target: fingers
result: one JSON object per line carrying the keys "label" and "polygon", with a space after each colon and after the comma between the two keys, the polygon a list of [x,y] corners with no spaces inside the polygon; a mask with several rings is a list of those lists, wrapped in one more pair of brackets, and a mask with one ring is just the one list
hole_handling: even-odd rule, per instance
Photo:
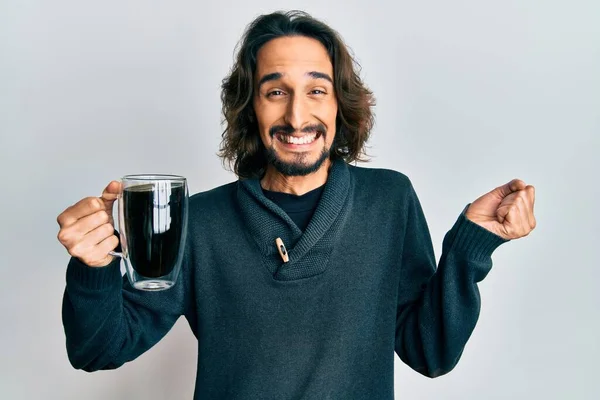
{"label": "fingers", "polygon": [[530,200],[531,206],[532,212],[533,210],[533,206],[535,202],[535,187],[531,185],[526,185],[528,186],[524,189],[526,190]]}
{"label": "fingers", "polygon": [[511,193],[502,202],[498,208],[497,215],[499,222],[505,225],[508,235],[515,238],[526,236],[535,228],[536,224],[535,218],[533,214],[534,190],[533,186],[527,186],[526,189]]}
{"label": "fingers", "polygon": [[57,236],[59,241],[67,250],[71,256],[76,257],[89,266],[103,266],[111,262],[114,257],[107,253],[117,247],[119,240],[114,234],[114,229],[112,217],[112,206],[121,190],[121,183],[113,180],[104,190],[101,197],[86,197],[65,210],[56,218],[60,228]]}
{"label": "fingers", "polygon": [[104,200],[112,202],[118,198],[119,193],[120,193],[122,188],[122,184],[120,182],[116,181],[111,181],[107,186],[102,193],[101,198]]}
{"label": "fingers", "polygon": [[523,190],[526,186],[525,182],[519,179],[512,179],[508,184],[512,192]]}
{"label": "fingers", "polygon": [[526,186],[525,182],[519,179],[514,179],[509,182],[505,184],[494,189],[492,192],[496,192],[500,199],[504,199],[512,193],[522,190]]}
{"label": "fingers", "polygon": [[507,217],[516,199],[519,195],[519,192],[513,192],[506,196],[502,201],[499,206],[497,210],[497,218],[500,223],[504,223],[504,221]]}
{"label": "fingers", "polygon": [[57,217],[57,221],[61,228],[65,228],[73,225],[80,219],[87,216],[102,210],[105,210],[105,205],[103,201],[96,197],[88,197],[81,200],[75,204],[69,207]]}
{"label": "fingers", "polygon": [[103,266],[111,262],[113,257],[107,253],[116,248],[119,242],[118,238],[114,234],[113,226],[107,223],[98,227],[84,236],[78,241],[72,245],[67,247],[69,254],[74,257],[78,258],[88,266]]}
{"label": "fingers", "polygon": [[113,261],[115,257],[107,253],[113,250],[118,246],[119,241],[116,235],[111,235],[93,248],[86,252],[85,256],[81,257],[78,257],[82,262],[91,267],[101,267],[105,266],[109,264]]}
{"label": "fingers", "polygon": [[86,251],[93,248],[104,240],[108,238],[115,233],[112,225],[108,224],[103,224],[87,234],[79,238],[75,241],[69,244],[68,249],[72,256],[80,257],[84,256]]}
{"label": "fingers", "polygon": [[535,189],[532,185],[528,185],[523,189],[518,192],[518,204],[524,229],[528,233],[535,228],[536,224],[535,217],[533,211],[533,207],[535,199]]}
{"label": "fingers", "polygon": [[530,221],[528,213],[527,197],[526,195],[522,195],[516,198],[516,204],[518,211],[516,225],[517,232],[520,237],[527,236],[531,230],[530,225]]}
{"label": "fingers", "polygon": [[[114,227],[112,223],[112,219],[105,210],[101,210],[79,219],[73,224],[61,229],[59,232],[58,238],[61,243],[67,247],[71,246],[83,240],[84,236],[94,231],[103,225],[108,225],[111,229],[110,233],[114,232]],[[102,236],[97,243],[105,238]]]}
{"label": "fingers", "polygon": [[113,234],[101,242],[96,246],[96,250],[99,256],[100,255],[106,255],[111,251],[115,250],[119,244],[119,238],[115,235]]}
{"label": "fingers", "polygon": [[516,238],[524,236],[523,222],[527,221],[523,211],[523,205],[524,203],[522,197],[517,195],[517,191],[513,197],[511,194],[511,199],[499,207],[499,214],[501,208],[503,216],[502,223],[505,229],[506,234],[511,238]]}
{"label": "fingers", "polygon": [[535,195],[535,189],[533,185],[528,185],[525,190],[527,196],[527,200],[525,204],[527,216],[529,223],[529,227],[534,230],[537,224],[534,213]]}
{"label": "fingers", "polygon": [[78,220],[101,210],[106,210],[109,214],[109,216],[112,215],[112,207],[115,200],[117,199],[122,187],[121,183],[117,181],[112,181],[107,186],[102,193],[101,198],[93,197],[86,197],[75,204],[69,207],[65,210],[57,217],[57,221],[60,227],[64,228],[75,224]]}

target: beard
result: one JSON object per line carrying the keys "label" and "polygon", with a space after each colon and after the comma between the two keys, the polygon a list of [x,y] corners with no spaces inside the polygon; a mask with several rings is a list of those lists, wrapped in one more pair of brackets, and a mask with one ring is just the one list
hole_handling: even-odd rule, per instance
{"label": "beard", "polygon": [[[288,125],[279,125],[271,127],[269,134],[273,140],[270,147],[265,149],[265,155],[268,163],[284,176],[305,176],[317,171],[329,157],[331,149],[324,145],[320,154],[316,161],[310,164],[307,160],[311,153],[307,152],[294,154],[293,160],[287,162],[281,158],[275,149],[275,136],[278,132],[286,134],[291,134],[296,130]],[[324,142],[327,134],[326,127],[322,124],[313,124],[301,130],[305,133],[317,133],[317,141],[323,136]]]}
{"label": "beard", "polygon": [[281,159],[272,145],[266,149],[266,156],[268,163],[284,176],[305,176],[317,171],[330,156],[330,151],[325,145],[323,148],[317,160],[312,163],[307,163],[308,153],[297,153],[292,161],[286,161]]}

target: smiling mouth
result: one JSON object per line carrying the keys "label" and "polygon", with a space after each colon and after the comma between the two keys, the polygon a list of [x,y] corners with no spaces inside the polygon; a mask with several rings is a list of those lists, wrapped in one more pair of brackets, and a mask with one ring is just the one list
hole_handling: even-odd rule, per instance
{"label": "smiling mouth", "polygon": [[315,133],[307,134],[303,136],[299,137],[291,135],[283,134],[285,133],[280,132],[275,135],[278,140],[286,144],[303,145],[311,144],[316,140],[322,136],[322,132],[318,131]]}

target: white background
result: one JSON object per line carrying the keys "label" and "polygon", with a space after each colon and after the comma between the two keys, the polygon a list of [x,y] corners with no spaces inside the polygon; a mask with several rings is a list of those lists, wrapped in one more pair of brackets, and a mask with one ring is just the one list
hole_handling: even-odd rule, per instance
{"label": "white background", "polygon": [[108,182],[128,173],[162,172],[186,175],[192,194],[235,180],[216,156],[222,130],[218,90],[233,61],[233,50],[246,25],[259,14],[281,9],[301,8],[324,20],[341,33],[362,66],[362,76],[377,98],[377,121],[370,144],[371,166],[396,169],[411,177],[424,208],[438,259],[443,237],[467,203],[514,177],[536,186],[537,229],[526,238],[503,245],[493,254],[494,268],[482,284],[482,316],[458,366],[450,374],[433,380],[420,376],[396,360],[396,398],[405,399],[599,399],[598,369],[600,328],[598,251],[600,243],[598,207],[600,158],[600,4],[596,1],[367,1],[231,1],[205,4],[199,1],[130,1],[0,0],[0,172],[1,176],[0,395],[3,399],[191,399],[196,369],[196,342],[184,319],[152,350],[118,370],[87,373],[72,369],[67,359],[60,313],[67,255],[56,239],[56,215],[84,196],[99,195]]}

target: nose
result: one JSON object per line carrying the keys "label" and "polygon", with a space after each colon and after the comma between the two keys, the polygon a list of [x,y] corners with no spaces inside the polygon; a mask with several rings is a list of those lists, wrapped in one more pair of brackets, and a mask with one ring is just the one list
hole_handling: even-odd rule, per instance
{"label": "nose", "polygon": [[307,103],[307,99],[301,96],[295,94],[290,96],[290,99],[287,105],[286,113],[284,118],[286,123],[293,127],[296,131],[300,131],[300,130],[309,120],[309,106]]}

